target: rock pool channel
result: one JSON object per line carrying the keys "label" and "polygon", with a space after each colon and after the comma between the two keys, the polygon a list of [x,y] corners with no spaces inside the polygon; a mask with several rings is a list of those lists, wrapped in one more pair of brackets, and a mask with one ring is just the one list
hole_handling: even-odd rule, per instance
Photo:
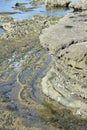
{"label": "rock pool channel", "polygon": [[[58,10],[46,9],[44,2],[40,1],[24,0],[4,0],[0,0],[0,24],[3,29],[5,30],[4,33],[1,27],[0,32],[0,86],[0,130],[87,130],[87,120],[83,118],[77,117],[70,111],[55,101],[50,99],[50,98],[45,96],[42,92],[41,87],[41,80],[49,69],[52,64],[52,56],[48,54],[48,49],[49,48],[45,49],[40,45],[39,37],[39,33],[40,34],[42,29],[49,26],[51,24],[53,24],[57,22],[59,18],[59,17],[56,16],[63,16],[68,13],[72,12],[72,8],[71,10],[60,9]],[[18,1],[21,5],[18,7],[14,6]]]}

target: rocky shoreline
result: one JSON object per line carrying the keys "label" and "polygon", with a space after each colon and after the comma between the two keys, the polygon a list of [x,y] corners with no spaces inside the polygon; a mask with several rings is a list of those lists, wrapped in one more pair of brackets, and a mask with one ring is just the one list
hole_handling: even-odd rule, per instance
{"label": "rocky shoreline", "polygon": [[[38,38],[38,37],[41,32],[41,30],[45,28],[46,27],[50,26],[50,25],[58,22],[59,17],[50,17],[38,15],[34,16],[32,19],[19,21],[15,21],[9,17],[4,15],[0,15],[2,21],[1,26],[1,28],[5,31],[1,34],[0,35],[0,40],[1,40],[0,42],[4,44],[0,44],[0,46],[2,49],[0,51],[2,52],[0,52],[2,55],[0,57],[1,62],[2,60],[2,59],[7,57],[7,56],[13,55],[10,53],[13,52],[13,53],[18,50],[17,48],[21,49],[21,46],[23,45],[17,44],[14,43],[16,42],[20,42],[20,38],[21,40],[26,38],[27,40],[29,36],[30,39],[34,37]],[[14,46],[12,46],[14,47],[10,46],[10,42],[13,43]],[[6,46],[5,48],[5,52],[3,50],[4,50],[4,46]],[[7,44],[5,44],[5,41],[7,41]],[[5,54],[6,53],[7,53],[6,56],[6,57],[4,56]],[[8,52],[9,49],[9,54]],[[24,42],[23,44],[25,44]],[[26,44],[25,46],[27,46]]]}
{"label": "rocky shoreline", "polygon": [[87,11],[81,11],[83,12],[78,12],[69,14],[60,19],[58,23],[46,29],[44,29],[42,35],[41,34],[40,39],[41,45],[42,45],[47,48],[48,46],[49,50],[49,53],[53,55],[53,58],[54,62],[51,69],[43,79],[42,82],[42,88],[44,93],[48,96],[57,101],[63,105],[68,108],[73,109],[73,113],[77,115],[85,117],[86,115],[87,117],[87,30]]}
{"label": "rocky shoreline", "polygon": [[26,36],[26,37],[30,34],[37,33],[39,35],[41,33],[42,29],[43,29],[50,26],[50,25],[58,22],[58,19],[61,17],[52,17],[40,15],[33,16],[32,19],[19,21],[12,21],[14,20],[9,17],[2,15],[0,15],[0,16],[2,20],[2,22],[1,27],[6,31],[1,35],[0,39],[15,39],[13,38],[18,39],[21,37]]}
{"label": "rocky shoreline", "polygon": [[[87,43],[86,29],[87,21],[86,17],[87,12],[76,12],[71,14],[67,15],[63,18],[55,17],[49,17],[41,15],[36,15],[30,19],[19,21],[14,21],[14,19],[4,15],[0,14],[1,21],[0,25],[4,32],[5,33],[0,34],[0,95],[0,129],[3,130],[57,130],[87,130],[87,121],[86,117],[87,113],[86,107],[87,108],[86,102],[87,98],[86,92],[87,76],[87,47],[86,43]],[[24,5],[19,3],[19,5],[15,5],[19,10],[30,11],[26,10]],[[53,60],[52,64],[48,67],[50,61],[50,57],[48,51],[52,56],[52,60]],[[36,5],[39,0],[33,0],[32,4]],[[43,3],[43,0],[39,1]]]}
{"label": "rocky shoreline", "polygon": [[73,8],[75,12],[76,11],[87,10],[87,1],[85,0],[78,0],[74,2],[73,0],[45,0],[46,6],[49,7],[58,7],[56,8],[60,7]]}

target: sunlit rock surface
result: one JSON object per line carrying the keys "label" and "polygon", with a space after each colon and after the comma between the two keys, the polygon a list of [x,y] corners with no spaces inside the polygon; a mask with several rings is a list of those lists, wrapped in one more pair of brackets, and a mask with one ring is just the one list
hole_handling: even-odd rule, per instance
{"label": "sunlit rock surface", "polygon": [[82,10],[87,10],[87,1],[85,0],[80,0],[77,2],[73,2],[69,4],[70,9],[71,8],[74,8],[75,11]]}
{"label": "sunlit rock surface", "polygon": [[44,47],[49,48],[49,52],[53,55],[54,62],[52,67],[51,69],[45,77],[43,78],[42,83],[42,88],[44,93],[57,101],[65,106],[69,108],[73,108],[73,112],[76,114],[84,116],[87,116],[87,16],[87,12],[83,12],[79,13],[74,13],[67,15],[63,18],[59,20],[58,24],[52,26],[44,30],[40,38],[41,43]]}

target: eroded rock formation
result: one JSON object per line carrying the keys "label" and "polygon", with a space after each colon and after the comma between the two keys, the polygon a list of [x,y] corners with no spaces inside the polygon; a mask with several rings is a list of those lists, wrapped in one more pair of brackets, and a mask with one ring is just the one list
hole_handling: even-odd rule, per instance
{"label": "eroded rock formation", "polygon": [[74,13],[67,15],[58,22],[58,24],[54,25],[49,28],[45,29],[40,37],[41,44],[45,47],[47,47],[49,48],[49,52],[53,55],[53,58],[54,62],[51,69],[45,77],[43,78],[42,83],[42,88],[44,93],[57,101],[67,107],[72,109],[73,107],[73,112],[79,115],[87,116],[87,12],[85,11],[86,12]]}

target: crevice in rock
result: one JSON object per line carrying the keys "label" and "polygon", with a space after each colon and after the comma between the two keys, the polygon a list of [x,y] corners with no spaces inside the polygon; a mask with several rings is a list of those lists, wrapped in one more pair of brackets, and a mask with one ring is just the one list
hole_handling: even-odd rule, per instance
{"label": "crevice in rock", "polygon": [[66,64],[68,65],[66,66],[73,67],[71,64]]}
{"label": "crevice in rock", "polygon": [[83,68],[78,67],[74,67],[79,70],[83,70]]}
{"label": "crevice in rock", "polygon": [[74,26],[67,25],[64,27],[70,29]]}
{"label": "crevice in rock", "polygon": [[69,44],[68,47],[72,45],[73,44],[75,44],[79,42],[77,41],[72,40]]}
{"label": "crevice in rock", "polygon": [[72,2],[67,2],[65,6],[67,8],[69,8],[69,4]]}
{"label": "crevice in rock", "polygon": [[77,99],[82,101],[87,104],[87,97],[80,95],[79,95],[75,93],[74,95]]}
{"label": "crevice in rock", "polygon": [[77,41],[72,40],[69,44],[65,44],[61,46],[63,47],[60,47],[57,51],[56,49],[56,53],[58,53],[58,51],[63,50],[70,47],[71,45],[76,44],[79,42]]}

